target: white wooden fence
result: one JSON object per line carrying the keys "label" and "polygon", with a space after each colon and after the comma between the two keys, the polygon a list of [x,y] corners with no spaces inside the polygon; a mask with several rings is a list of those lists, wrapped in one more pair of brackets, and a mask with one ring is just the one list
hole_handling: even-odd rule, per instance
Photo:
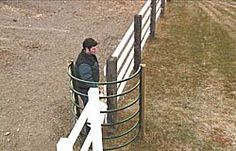
{"label": "white wooden fence", "polygon": [[[133,69],[134,63],[134,21],[133,21],[122,39],[113,53],[112,56],[117,58],[117,81],[128,78],[130,75]],[[141,44],[141,51],[142,51],[150,34],[151,14],[151,4],[152,0],[147,0],[142,8],[138,14],[142,16],[142,23]],[[167,2],[164,0],[156,0],[156,12],[155,10],[156,16],[156,22],[160,17],[161,11],[164,9],[161,4]],[[118,84],[117,85],[117,89],[118,87],[117,94],[123,93],[122,92],[127,82],[123,82]],[[104,68],[104,76],[106,76],[106,65]]]}
{"label": "white wooden fence", "polygon": [[86,122],[87,119],[90,124],[91,122],[91,129],[81,149],[81,151],[87,151],[92,142],[92,147],[94,151],[101,151],[103,150],[102,141],[102,136],[101,125],[103,122],[106,116],[105,114],[101,114],[100,111],[104,111],[107,110],[107,105],[104,103],[99,101],[99,89],[97,88],[91,88],[88,92],[89,101],[88,102],[80,116],[71,132],[68,137],[69,138],[60,138],[59,142],[57,144],[57,151],[73,151],[73,147],[82,129]]}
{"label": "white wooden fence", "polygon": [[[106,115],[99,112],[102,110],[107,110],[107,105],[99,101],[99,92],[98,88],[90,88],[89,93],[88,91],[89,100],[87,104],[76,123],[70,134],[67,138],[62,138],[58,141],[57,146],[57,151],[73,151],[73,147],[87,119],[91,124],[91,129],[80,151],[85,151],[89,149],[91,142],[93,150],[98,151],[103,151],[102,140],[102,136],[101,125],[104,120]],[[122,79],[127,79],[130,75],[133,69],[134,65],[134,23],[133,21],[125,34],[123,38],[115,50],[111,57],[117,57],[117,81],[124,80]],[[156,9],[155,13],[156,17],[155,20],[158,20],[162,11],[163,11],[166,3],[166,0],[147,0],[142,8],[138,14],[142,16],[142,22],[141,29],[142,27],[141,36],[141,51],[142,51],[149,36],[151,31],[151,26],[150,28],[151,20],[151,11],[152,13],[151,2],[155,1],[156,5]],[[121,94],[127,82],[123,82],[116,85],[118,89],[117,94]],[[103,70],[106,71],[106,65]],[[105,77],[107,72],[104,72]]]}

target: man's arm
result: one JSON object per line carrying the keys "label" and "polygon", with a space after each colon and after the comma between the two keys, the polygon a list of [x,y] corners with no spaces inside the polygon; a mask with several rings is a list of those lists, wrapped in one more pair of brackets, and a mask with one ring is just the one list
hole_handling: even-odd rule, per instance
{"label": "man's arm", "polygon": [[[82,80],[94,82],[96,80],[93,79],[93,75],[91,67],[87,64],[82,64],[79,66],[79,70],[80,76]],[[90,87],[97,87],[97,85],[95,84],[87,84],[86,82],[86,86],[87,85]]]}

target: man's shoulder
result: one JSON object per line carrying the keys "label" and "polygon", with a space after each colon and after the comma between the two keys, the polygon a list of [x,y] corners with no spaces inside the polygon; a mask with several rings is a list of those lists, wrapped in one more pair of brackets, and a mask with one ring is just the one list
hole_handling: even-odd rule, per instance
{"label": "man's shoulder", "polygon": [[84,54],[81,52],[78,56],[76,60],[76,65],[80,65],[80,64],[88,62],[87,61],[87,60]]}

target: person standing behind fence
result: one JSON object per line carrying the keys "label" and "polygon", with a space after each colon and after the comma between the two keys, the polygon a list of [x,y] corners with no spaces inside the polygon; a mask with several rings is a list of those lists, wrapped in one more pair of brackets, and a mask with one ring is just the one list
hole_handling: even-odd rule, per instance
{"label": "person standing behind fence", "polygon": [[[97,54],[99,50],[97,46],[98,45],[97,41],[92,38],[86,38],[83,42],[82,46],[84,47],[78,56],[76,61],[74,65],[75,77],[76,77],[82,80],[94,82],[98,82],[99,80],[99,64],[96,55]],[[75,89],[81,93],[88,95],[88,91],[90,87],[97,87],[97,85],[95,84],[91,84],[78,81],[75,81]],[[86,96],[80,95],[81,98],[83,102],[84,108],[88,102],[88,97]]]}

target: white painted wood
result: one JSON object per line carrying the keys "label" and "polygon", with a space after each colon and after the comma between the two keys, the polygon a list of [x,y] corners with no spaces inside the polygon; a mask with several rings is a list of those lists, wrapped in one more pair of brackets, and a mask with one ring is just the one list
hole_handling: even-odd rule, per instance
{"label": "white painted wood", "polygon": [[134,23],[133,21],[129,28],[125,34],[123,38],[112,55],[114,57],[118,57],[120,53],[126,42],[131,35],[132,33],[133,35],[134,27]]}
{"label": "white painted wood", "polygon": [[[127,79],[130,75],[133,69],[134,63],[133,57],[132,59],[131,65],[128,70],[125,74],[124,79]],[[125,86],[127,82],[128,81],[121,83],[119,88],[117,92],[117,94],[121,94],[122,93]]]}
{"label": "white painted wood", "polygon": [[[102,110],[106,110],[107,109],[107,105],[104,106],[104,103],[99,101],[99,89],[97,88],[90,88],[88,92],[89,101],[88,102],[80,116],[71,132],[68,137],[69,138],[61,138],[57,144],[57,151],[73,151],[73,146],[83,127],[87,119],[91,122],[91,129],[83,145],[81,150],[84,151],[88,150],[91,143],[92,143],[94,151],[101,151],[103,150],[102,141],[102,137],[101,124],[103,123],[104,119],[105,116],[100,114],[101,109]],[[103,103],[102,105],[100,104]]]}
{"label": "white painted wood", "polygon": [[156,14],[161,8],[161,0],[159,0],[159,2],[157,3],[156,10]]}
{"label": "white painted wood", "polygon": [[73,143],[71,142],[70,141],[68,138],[60,138],[60,139],[57,144],[57,151],[73,151]]}
{"label": "white painted wood", "polygon": [[133,47],[128,57],[121,70],[119,74],[118,75],[117,79],[118,81],[124,79],[122,77],[124,76],[125,72],[128,68],[131,61],[134,57],[134,49]]}
{"label": "white painted wood", "polygon": [[162,9],[160,8],[156,15],[156,22],[160,17],[160,16]]}
{"label": "white painted wood", "polygon": [[[145,23],[149,18],[151,14],[151,8],[149,8],[148,12],[146,14],[142,19],[142,28],[144,28],[144,25]],[[149,26],[150,26],[150,25],[149,24]]]}
{"label": "white painted wood", "polygon": [[[148,30],[150,30],[150,26],[151,20],[150,17],[147,23],[142,30],[141,36],[141,40],[145,35],[145,32]],[[151,32],[146,32],[149,34]],[[142,42],[143,42],[143,41],[142,40]]]}
{"label": "white painted wood", "polygon": [[[102,135],[101,126],[107,114],[100,114],[100,110],[107,110],[107,106],[105,103],[99,102],[99,92],[98,88],[90,88],[88,93],[89,101],[80,116],[70,134],[68,138],[60,138],[57,144],[57,151],[73,151],[73,146],[83,127],[87,119],[91,124],[91,129],[80,151],[87,151],[92,142],[93,150],[98,151],[103,151],[102,140]],[[127,79],[130,75],[133,69],[134,63],[134,47],[131,51],[130,54],[128,53],[133,45],[134,41],[133,33],[134,29],[134,21],[132,23],[121,41],[112,55],[114,57],[118,57],[130,36],[132,35],[131,39],[127,45],[123,53],[118,61],[118,70],[122,68],[118,76],[118,80]],[[145,11],[149,9],[147,13],[143,18],[142,31],[142,37],[145,36],[141,44],[141,52],[148,38],[150,33],[150,27],[148,26],[150,23],[150,19],[148,20],[147,25],[143,26],[145,22],[151,14],[150,3],[151,5],[151,0],[147,0],[145,4],[138,14],[143,16]],[[156,17],[156,21],[160,17],[161,9],[161,0],[159,0],[156,9],[157,12]],[[127,81],[125,81],[118,85],[118,89],[117,94],[121,94],[123,91]],[[104,74],[106,77],[106,65],[104,68]],[[4,26],[3,28],[16,28],[11,26],[7,27]],[[40,28],[36,28],[36,30],[45,30]],[[147,35],[144,34],[146,30],[148,30]],[[128,58],[127,58],[125,62],[125,57],[129,54]],[[49,29],[55,31],[59,31],[61,30]],[[18,28],[19,29],[26,29],[24,28]]]}
{"label": "white painted wood", "polygon": [[91,130],[90,132],[87,136],[80,150],[81,151],[88,151],[92,141],[92,135]]}
{"label": "white painted wood", "polygon": [[124,67],[122,65],[127,57],[127,55],[128,55],[130,51],[131,51],[133,50],[129,50],[133,47],[134,41],[134,36],[132,36],[132,37],[124,50],[123,54],[121,55],[117,62],[117,73],[119,71],[121,67]]}
{"label": "white painted wood", "polygon": [[141,51],[142,51],[144,47],[149,36],[151,31],[150,32],[150,28],[149,28],[147,33],[144,38],[141,44]]}
{"label": "white painted wood", "polygon": [[146,2],[138,14],[138,15],[142,15],[143,16],[145,12],[148,8],[148,6],[149,8],[151,4],[151,0],[147,0]]}
{"label": "white painted wood", "polygon": [[[132,46],[133,46],[134,40],[133,34],[134,30],[134,22],[132,22],[132,23],[121,41],[112,55],[113,57],[117,57],[120,55],[122,55],[118,58],[117,67],[117,72],[120,71],[118,74],[117,81],[125,79],[129,77],[133,69],[134,63],[134,57],[133,59],[134,54],[133,49],[135,48],[132,48],[132,51],[129,55],[129,51]],[[138,14],[143,16],[142,23],[142,29],[141,38],[143,39],[141,45],[141,51],[142,51],[148,38],[150,34],[150,23],[151,21],[149,17],[151,14],[151,9],[150,4],[151,6],[151,0],[147,0],[146,2]],[[161,10],[161,0],[157,0],[156,13],[156,21],[160,16]],[[118,84],[117,83],[118,90],[117,94],[123,93],[122,92],[127,82],[123,82]],[[132,33],[132,39],[130,40],[122,54],[121,53],[121,51],[125,45],[128,39],[131,35]],[[106,65],[104,68],[104,74],[106,77]],[[147,21],[146,25],[143,24]],[[147,10],[147,12],[144,16],[144,14]],[[131,65],[129,67],[129,65],[131,61]],[[146,35],[145,32],[145,31],[147,31]],[[148,18],[148,22],[147,20]]]}
{"label": "white painted wood", "polygon": [[[120,55],[121,51],[123,48],[128,39],[131,35],[132,33],[133,35],[134,27],[134,22],[132,22],[130,26],[126,32],[124,36],[113,53],[112,56],[114,57],[118,57]],[[138,14],[141,15],[145,14],[144,13],[148,8],[149,6],[150,8],[151,0],[149,0],[147,1],[146,2],[141,10]],[[121,60],[118,65],[117,70],[119,71],[122,64],[121,62],[120,64]],[[106,64],[104,67],[104,76],[106,76]]]}

